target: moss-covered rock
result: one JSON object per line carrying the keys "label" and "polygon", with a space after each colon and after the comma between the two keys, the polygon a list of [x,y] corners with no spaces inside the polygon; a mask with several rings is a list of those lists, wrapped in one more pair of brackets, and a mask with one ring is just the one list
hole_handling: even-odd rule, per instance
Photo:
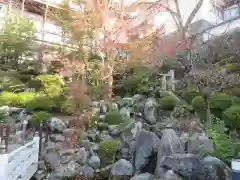
{"label": "moss-covered rock", "polygon": [[118,140],[105,140],[107,141],[102,141],[100,144],[99,154],[102,166],[107,165],[112,163],[115,155],[117,151],[118,147],[120,143],[120,141]]}

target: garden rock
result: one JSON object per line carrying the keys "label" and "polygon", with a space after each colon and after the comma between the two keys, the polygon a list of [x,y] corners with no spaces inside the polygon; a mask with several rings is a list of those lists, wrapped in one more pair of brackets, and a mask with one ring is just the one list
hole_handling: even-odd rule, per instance
{"label": "garden rock", "polygon": [[141,172],[143,168],[144,169],[148,172],[153,167],[149,167],[152,165],[156,166],[156,162],[151,162],[151,165],[147,164],[151,161],[151,158],[153,154],[154,149],[157,149],[157,145],[160,143],[160,139],[153,133],[145,130],[142,130],[137,138],[136,145],[136,149],[134,155],[134,167],[136,172]]}
{"label": "garden rock", "polygon": [[79,150],[77,154],[78,156],[78,161],[80,165],[85,165],[87,163],[88,157],[88,151],[83,147],[81,148],[79,148]]}
{"label": "garden rock", "polygon": [[121,130],[118,125],[109,125],[108,128],[109,134],[115,136],[120,134],[121,132]]}
{"label": "garden rock", "polygon": [[93,177],[94,176],[94,172],[93,168],[92,168],[87,165],[86,165],[82,167],[82,172],[85,178],[86,177]]}
{"label": "garden rock", "polygon": [[107,107],[104,101],[105,100],[101,100],[99,103],[100,112],[99,113],[101,114],[105,114],[107,111]]}
{"label": "garden rock", "polygon": [[98,156],[94,155],[95,156],[91,156],[88,161],[89,166],[90,166],[94,169],[96,169],[100,167],[100,158]]}
{"label": "garden rock", "polygon": [[157,122],[157,118],[156,116],[158,104],[154,98],[148,98],[146,101],[144,108],[144,117],[148,123],[153,124],[155,124]]}
{"label": "garden rock", "polygon": [[116,162],[113,166],[111,170],[111,175],[114,176],[132,176],[133,172],[133,168],[132,164],[128,161],[124,159],[120,159],[120,160]]}
{"label": "garden rock", "polygon": [[122,116],[126,118],[130,118],[130,112],[128,108],[124,107],[120,109],[120,113]]}
{"label": "garden rock", "polygon": [[78,172],[81,172],[81,168],[82,169],[80,165],[73,161],[72,161],[67,164],[62,164],[56,168],[55,172],[56,176],[57,177],[61,178],[62,177],[71,177],[80,173]]}
{"label": "garden rock", "polygon": [[158,154],[159,159],[160,161],[161,157],[167,156],[178,153],[184,153],[184,148],[179,138],[176,133],[173,129],[164,129],[162,132],[162,137],[159,145]]}
{"label": "garden rock", "polygon": [[181,179],[176,173],[175,174],[173,170],[169,170],[165,172],[164,171],[163,175],[162,175],[160,180],[181,180]]}
{"label": "garden rock", "polygon": [[55,117],[52,117],[50,120],[50,121],[49,125],[52,132],[56,131],[59,132],[63,132],[63,131],[66,127],[65,123],[60,119]]}
{"label": "garden rock", "polygon": [[60,164],[60,154],[58,152],[54,151],[47,153],[44,157],[44,161],[47,168],[47,169],[51,170],[55,170]]}
{"label": "garden rock", "polygon": [[188,149],[188,153],[198,154],[199,153],[204,152],[213,153],[215,150],[213,141],[207,137],[204,133],[198,134],[200,133],[195,133],[194,135],[189,138],[187,143]]}
{"label": "garden rock", "polygon": [[63,130],[63,133],[62,133],[65,138],[69,138],[75,133],[75,129],[71,128],[67,128]]}
{"label": "garden rock", "polygon": [[130,97],[126,97],[122,98],[122,99],[118,101],[119,106],[122,107],[128,107],[133,105],[133,99]]}
{"label": "garden rock", "polygon": [[65,141],[65,137],[63,135],[59,134],[51,134],[50,136],[50,140],[54,142],[61,142]]}
{"label": "garden rock", "polygon": [[201,156],[199,156],[192,154],[175,154],[173,155],[162,157],[161,166],[174,171],[176,173],[182,176],[187,178],[192,176],[192,174],[198,170],[201,165],[201,160],[202,160]]}
{"label": "garden rock", "polygon": [[227,165],[217,158],[216,157],[208,156],[202,160],[200,165],[196,172],[191,176],[191,180],[200,180],[204,179],[209,180],[232,180],[232,174],[231,170]]}
{"label": "garden rock", "polygon": [[152,174],[148,173],[142,173],[144,174],[135,175],[135,176],[130,179],[132,180],[157,180]]}
{"label": "garden rock", "polygon": [[100,134],[100,138],[103,142],[105,140],[109,140],[114,139],[109,135],[108,131],[102,131]]}
{"label": "garden rock", "polygon": [[132,98],[132,103],[135,104],[140,101],[144,98],[141,94],[135,94]]}

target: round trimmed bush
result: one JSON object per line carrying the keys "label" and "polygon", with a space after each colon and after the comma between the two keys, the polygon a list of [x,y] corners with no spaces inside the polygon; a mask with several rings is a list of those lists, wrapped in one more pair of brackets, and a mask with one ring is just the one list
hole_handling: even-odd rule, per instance
{"label": "round trimmed bush", "polygon": [[223,117],[225,124],[226,125],[233,129],[240,128],[240,106],[232,106],[229,108],[225,111],[224,110]]}
{"label": "round trimmed bush", "polygon": [[159,103],[162,109],[165,110],[173,110],[174,108],[178,103],[178,101],[175,97],[171,96],[166,96],[162,98],[159,100]]}
{"label": "round trimmed bush", "polygon": [[200,96],[201,96],[201,93],[199,91],[195,90],[188,90],[183,93],[183,98],[186,102],[190,104],[195,97]]}
{"label": "round trimmed bush", "polygon": [[202,96],[198,96],[194,98],[193,97],[192,103],[191,103],[194,110],[198,113],[202,113],[203,112],[205,108],[205,104],[204,100]]}
{"label": "round trimmed bush", "polygon": [[112,163],[114,156],[117,151],[118,147],[120,143],[120,141],[118,140],[105,140],[107,141],[103,141],[100,143],[99,154],[102,166],[103,165],[107,165]]}
{"label": "round trimmed bush", "polygon": [[122,116],[119,112],[108,112],[107,114],[106,112],[105,121],[108,125],[118,125],[124,122],[124,120]]}
{"label": "round trimmed bush", "polygon": [[210,104],[211,112],[217,117],[221,118],[222,116],[223,111],[229,108],[232,104],[232,97],[229,95],[225,93],[215,93],[210,99]]}

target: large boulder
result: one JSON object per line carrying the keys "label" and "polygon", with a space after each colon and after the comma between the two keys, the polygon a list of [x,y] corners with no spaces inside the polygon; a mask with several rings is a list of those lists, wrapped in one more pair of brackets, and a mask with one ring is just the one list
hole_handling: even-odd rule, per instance
{"label": "large boulder", "polygon": [[[176,173],[182,176],[187,178],[192,176],[192,174],[198,170],[201,165],[201,162],[202,158],[203,157],[192,154],[174,154],[172,155],[163,157],[161,161],[161,167],[164,167],[168,169],[172,170]],[[190,179],[193,180],[195,179]]]}
{"label": "large boulder", "polygon": [[146,121],[150,124],[155,124],[157,121],[158,120],[157,117],[158,104],[156,100],[153,98],[148,98],[145,103],[144,110],[144,117]]}
{"label": "large boulder", "polygon": [[188,153],[198,154],[202,152],[204,152],[213,153],[215,150],[214,144],[212,140],[207,137],[205,133],[195,133],[188,139],[187,146],[188,150],[187,148]]}
{"label": "large boulder", "polygon": [[232,174],[231,170],[227,165],[217,158],[216,157],[208,156],[201,161],[201,162],[199,167],[196,172],[192,174],[190,180],[203,180],[201,179],[208,180],[232,180]]}
{"label": "large boulder", "polygon": [[173,129],[164,129],[162,133],[162,137],[158,147],[157,163],[155,173],[160,178],[162,171],[161,172],[162,162],[166,156],[170,156],[173,154],[182,153],[183,155],[184,151],[184,148],[179,138],[176,133]]}
{"label": "large boulder", "polygon": [[142,173],[144,174],[135,175],[135,176],[130,179],[133,180],[153,180],[154,179],[155,180],[156,179],[152,174],[148,173]]}
{"label": "large boulder", "polygon": [[160,140],[157,136],[157,135],[151,132],[144,130],[142,130],[137,138],[136,145],[136,147],[134,155],[134,167],[136,172],[141,172],[145,171],[146,172],[150,172],[154,171],[156,164],[157,163],[153,161],[156,161],[154,152],[156,151],[158,143],[159,144],[160,144]]}
{"label": "large boulder", "polygon": [[115,176],[119,177],[117,176],[132,176],[133,172],[133,168],[132,164],[128,161],[124,159],[120,159],[120,160],[116,162],[113,166],[111,170],[111,174],[113,177]]}
{"label": "large boulder", "polygon": [[59,132],[63,132],[64,129],[66,129],[66,125],[61,119],[54,117],[52,117],[49,122],[50,129],[52,132],[56,132],[54,131]]}

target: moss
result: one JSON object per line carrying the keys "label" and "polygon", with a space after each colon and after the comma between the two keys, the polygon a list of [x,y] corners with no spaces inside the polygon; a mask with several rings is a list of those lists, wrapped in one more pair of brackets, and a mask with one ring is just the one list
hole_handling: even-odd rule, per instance
{"label": "moss", "polygon": [[105,140],[107,141],[102,141],[100,144],[99,154],[102,166],[103,165],[111,164],[113,160],[115,154],[117,150],[120,143],[120,141],[118,140]]}
{"label": "moss", "polygon": [[122,116],[119,112],[108,112],[107,114],[106,112],[105,121],[108,125],[118,125],[124,122],[124,120]]}

